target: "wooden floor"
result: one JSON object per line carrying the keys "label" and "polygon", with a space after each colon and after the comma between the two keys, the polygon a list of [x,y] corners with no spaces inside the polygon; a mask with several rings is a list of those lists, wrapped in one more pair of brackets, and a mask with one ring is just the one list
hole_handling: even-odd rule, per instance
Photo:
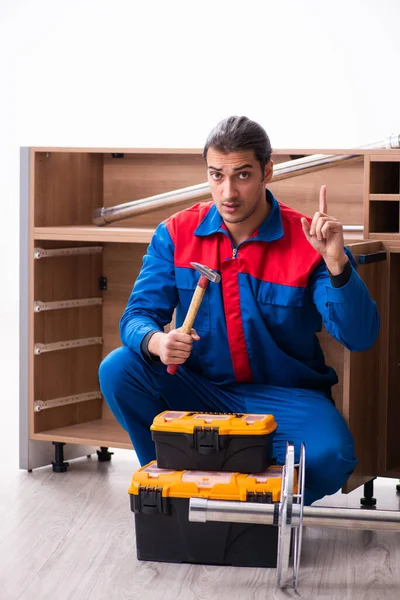
{"label": "wooden floor", "polygon": [[[116,450],[111,463],[100,463],[95,457],[71,461],[69,471],[64,474],[54,474],[50,468],[39,469],[30,473],[0,466],[1,485],[0,508],[0,600],[134,600],[191,600],[204,599],[255,600],[295,598],[313,598],[347,600],[398,600],[400,596],[400,534],[395,533],[337,530],[305,529],[298,595],[291,588],[281,592],[275,585],[275,570],[140,562],[136,560],[134,521],[129,505],[128,489],[132,473],[139,466],[132,451]],[[399,498],[395,490],[396,481],[380,479],[374,483],[379,509],[399,510]],[[338,494],[321,502],[327,505],[350,506],[358,507],[360,494],[358,490],[347,496]]]}

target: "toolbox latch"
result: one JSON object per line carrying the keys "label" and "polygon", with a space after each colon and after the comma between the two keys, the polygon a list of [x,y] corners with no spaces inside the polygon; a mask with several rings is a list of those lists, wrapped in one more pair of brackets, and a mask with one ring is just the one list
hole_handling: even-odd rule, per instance
{"label": "toolbox latch", "polygon": [[262,503],[271,504],[273,501],[271,492],[247,492],[246,499],[247,502],[258,503]]}
{"label": "toolbox latch", "polygon": [[138,494],[133,496],[133,512],[140,512],[146,514],[169,514],[169,497],[162,497],[162,488],[140,486]]}
{"label": "toolbox latch", "polygon": [[196,451],[200,454],[206,455],[219,452],[220,451],[219,436],[219,432],[218,428],[204,427],[194,427],[193,436],[194,447]]}

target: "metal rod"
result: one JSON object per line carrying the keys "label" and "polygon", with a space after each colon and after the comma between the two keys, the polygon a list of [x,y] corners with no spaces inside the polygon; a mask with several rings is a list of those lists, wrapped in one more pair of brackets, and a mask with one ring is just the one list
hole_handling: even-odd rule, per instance
{"label": "metal rod", "polygon": [[103,207],[94,211],[92,216],[92,220],[95,225],[101,226],[106,224],[153,211],[160,208],[178,206],[188,201],[199,202],[210,198],[210,193],[209,184],[200,184],[193,186],[184,188],[161,194],[156,195],[108,208]]}
{"label": "metal rod", "polygon": [[[95,225],[101,226],[109,223],[144,214],[167,207],[172,208],[183,204],[189,201],[198,202],[210,199],[211,194],[208,182],[140,199],[111,207],[104,207],[95,210],[92,216],[92,220]],[[333,166],[337,163],[363,159],[361,155],[312,155],[302,158],[277,164],[274,168],[272,183],[308,172],[312,172]]]}
{"label": "metal rod", "polygon": [[[382,511],[363,509],[316,507],[303,507],[303,526],[372,530],[400,531],[400,511]],[[270,504],[254,504],[243,502],[209,500],[200,498],[191,498],[189,505],[189,521],[203,522],[214,521],[235,522],[259,524],[273,524],[278,505]],[[300,505],[292,504],[292,527],[299,526]]]}
{"label": "metal rod", "polygon": [[274,504],[255,504],[246,502],[228,501],[212,501],[202,498],[191,498],[189,504],[189,521],[200,522],[216,521],[235,522],[258,524],[273,524],[274,520],[274,512],[276,509]]}
{"label": "metal rod", "polygon": [[64,256],[79,255],[90,254],[97,254],[103,252],[103,246],[85,246],[83,247],[70,247],[62,248],[46,249],[38,247],[34,248],[34,259],[38,259],[55,257]]}
{"label": "metal rod", "polygon": [[343,231],[348,232],[363,232],[364,230],[364,226],[362,225],[343,225]]}
{"label": "metal rod", "polygon": [[[308,526],[330,528],[346,528],[365,530],[383,530],[396,532],[400,532],[400,511],[384,511],[372,509],[358,508],[359,509],[344,508],[316,507],[308,506],[303,508],[303,526]],[[296,524],[294,517],[294,526]]]}
{"label": "metal rod", "polygon": [[49,302],[35,301],[34,304],[34,312],[39,312],[64,309],[77,308],[98,305],[102,305],[103,300],[99,297],[95,298],[90,298],[67,300]]}
{"label": "metal rod", "polygon": [[361,147],[368,149],[396,149],[400,148],[400,133],[394,133],[382,140],[364,145]]}
{"label": "metal rod", "polygon": [[49,400],[40,400],[34,401],[34,412],[40,412],[44,410],[61,406],[93,400],[102,398],[101,392],[97,391],[95,392],[90,392],[77,395],[73,395],[65,397],[57,398]]}
{"label": "metal rod", "polygon": [[[175,207],[189,201],[199,202],[209,198],[211,194],[208,182],[140,199],[111,207],[102,207],[94,211],[92,215],[92,222],[98,226],[151,212],[157,209]],[[358,160],[362,160],[363,156],[358,154],[334,155],[315,154],[298,159],[277,164],[274,168],[272,183],[308,172],[312,172],[333,166],[340,162],[346,162]],[[394,149],[400,147],[400,134],[393,134],[385,139],[362,146],[362,149]]]}
{"label": "metal rod", "polygon": [[52,343],[47,344],[37,343],[34,346],[34,354],[39,355],[48,352],[63,350],[74,348],[94,345],[103,343],[102,337],[95,337],[91,338],[84,338],[72,340],[63,341]]}

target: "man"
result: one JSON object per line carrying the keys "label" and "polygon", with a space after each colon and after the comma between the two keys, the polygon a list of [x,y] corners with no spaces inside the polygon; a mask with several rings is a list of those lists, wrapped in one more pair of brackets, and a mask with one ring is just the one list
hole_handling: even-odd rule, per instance
{"label": "man", "polygon": [[[351,351],[364,351],[375,342],[379,328],[379,315],[366,287],[356,272],[354,259],[344,245],[342,224],[328,213],[325,186],[321,188],[318,211],[311,220],[277,201],[266,187],[274,174],[269,137],[261,126],[245,117],[229,117],[218,124],[208,138],[203,152],[213,201],[199,204],[173,215],[157,227],[120,323],[122,346],[104,359],[99,372],[102,392],[119,423],[128,431],[142,465],[154,459],[155,452],[149,428],[155,416],[166,409],[217,412],[272,413],[279,424],[273,446],[278,465],[284,463],[287,440],[294,441],[297,457],[301,442],[306,444],[306,505],[336,491],[345,483],[357,464],[352,437],[343,418],[332,403],[331,388],[337,381],[336,373],[326,365],[316,334],[321,328],[322,321],[329,332]],[[190,336],[179,331],[199,277],[190,261],[204,264],[221,273],[221,283],[209,284]],[[165,334],[164,326],[170,322],[176,306],[177,328]],[[167,374],[166,367],[171,364],[180,365],[175,375]]]}

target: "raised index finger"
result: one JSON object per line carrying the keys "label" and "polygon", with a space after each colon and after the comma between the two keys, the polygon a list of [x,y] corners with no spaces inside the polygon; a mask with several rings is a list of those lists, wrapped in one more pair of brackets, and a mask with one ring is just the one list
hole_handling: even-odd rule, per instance
{"label": "raised index finger", "polygon": [[327,214],[327,209],[326,190],[326,185],[322,185],[320,190],[319,203],[319,212],[322,213]]}

